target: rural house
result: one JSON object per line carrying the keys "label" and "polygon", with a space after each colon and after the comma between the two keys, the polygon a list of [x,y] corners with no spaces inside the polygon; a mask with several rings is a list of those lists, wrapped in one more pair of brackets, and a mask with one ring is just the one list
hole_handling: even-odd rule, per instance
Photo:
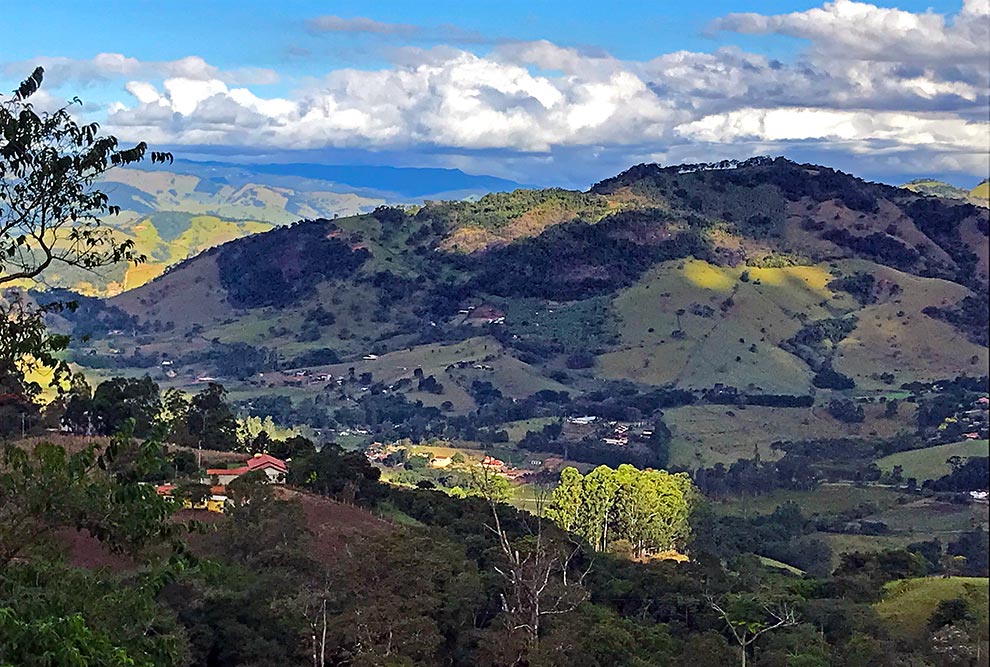
{"label": "rural house", "polygon": [[256,471],[263,471],[267,476],[269,481],[273,483],[284,483],[287,470],[285,461],[266,454],[256,454],[247,460],[243,466],[236,468],[227,468],[209,469],[205,472],[209,478],[217,477],[220,485],[225,485],[245,474]]}

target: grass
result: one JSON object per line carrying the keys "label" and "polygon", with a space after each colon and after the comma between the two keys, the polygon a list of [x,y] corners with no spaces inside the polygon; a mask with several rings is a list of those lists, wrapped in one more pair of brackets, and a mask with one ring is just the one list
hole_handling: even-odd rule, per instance
{"label": "grass", "polygon": [[883,599],[874,606],[878,615],[885,620],[891,632],[901,638],[919,640],[927,637],[927,622],[940,601],[959,598],[970,602],[979,619],[977,626],[982,628],[981,639],[985,641],[987,637],[988,603],[988,579],[971,577],[927,577],[890,582],[884,586]]}
{"label": "grass", "polygon": [[861,486],[822,485],[812,491],[798,491],[780,490],[768,495],[752,498],[736,497],[717,506],[722,513],[740,515],[767,514],[785,503],[792,502],[802,507],[807,514],[834,514],[857,507],[865,503],[875,503],[881,510],[897,506],[898,493],[889,489],[881,487]]}
{"label": "grass", "polygon": [[812,536],[823,540],[832,550],[831,566],[835,569],[841,562],[843,554],[855,552],[870,552],[887,549],[899,549],[919,540],[910,536],[896,535],[880,535],[876,536],[866,535],[831,533],[813,533]]}
{"label": "grass", "polygon": [[901,419],[880,419],[884,407],[879,404],[864,404],[866,419],[862,424],[846,424],[835,419],[820,405],[812,409],[800,408],[778,408],[762,406],[744,406],[700,405],[675,408],[665,411],[665,420],[672,430],[671,464],[691,468],[720,462],[730,464],[741,458],[752,458],[757,447],[762,458],[769,461],[781,455],[769,447],[775,441],[852,436],[891,437],[904,431],[912,408],[905,404],[900,407]]}
{"label": "grass", "polygon": [[[860,389],[881,389],[917,380],[928,380],[965,374],[976,375],[983,373],[990,362],[987,348],[976,345],[950,324],[927,316],[921,312],[926,306],[955,303],[971,293],[960,285],[939,279],[919,277],[861,260],[847,260],[838,264],[844,273],[867,270],[878,279],[899,285],[901,292],[866,307],[857,313],[859,321],[854,331],[838,345],[833,364],[836,370],[853,378]],[[878,378],[883,373],[891,373],[894,377],[892,384],[886,384]]]}
{"label": "grass", "polygon": [[987,513],[984,505],[962,505],[938,502],[933,499],[921,499],[910,503],[891,508],[870,518],[885,522],[891,531],[914,536],[918,539],[930,539],[937,536],[944,542],[954,540],[960,533],[970,529],[977,524],[987,525]]}
{"label": "grass", "polygon": [[795,567],[782,562],[767,557],[759,556],[758,558],[762,564],[768,567],[785,571],[796,576],[803,576],[805,572]]}
{"label": "grass", "polygon": [[938,478],[950,473],[953,468],[945,461],[953,456],[964,457],[987,457],[990,453],[990,440],[967,440],[959,442],[896,453],[879,459],[876,463],[881,470],[891,470],[896,466],[901,466],[905,478],[914,477],[920,483],[925,480]]}
{"label": "grass", "polygon": [[[843,260],[831,265],[794,266],[779,268],[719,267],[700,260],[675,260],[658,265],[632,286],[618,293],[612,303],[620,339],[618,345],[599,357],[598,372],[605,377],[655,384],[676,383],[684,387],[703,388],[718,382],[767,392],[804,393],[810,390],[811,371],[805,363],[779,347],[807,321],[856,313],[859,326],[836,349],[835,368],[855,379],[860,390],[883,391],[906,382],[974,373],[988,364],[988,349],[970,343],[955,327],[922,314],[926,306],[956,302],[969,293],[964,287],[944,280],[914,276],[864,260]],[[902,289],[898,294],[883,294],[879,302],[864,307],[844,292],[833,292],[827,285],[839,274],[850,275],[861,270]],[[883,373],[894,373],[893,385],[880,380]]]}
{"label": "grass", "polygon": [[598,358],[602,375],[653,384],[677,383],[682,386],[702,388],[718,382],[770,392],[804,394],[810,387],[811,370],[800,360],[778,347],[779,343],[794,335],[802,325],[798,315],[816,320],[855,307],[850,298],[832,293],[826,286],[831,277],[825,265],[772,268],[718,267],[700,260],[665,262],[646,274],[640,281],[617,295],[612,306],[621,323],[619,347]]}
{"label": "grass", "polygon": [[517,442],[523,438],[528,432],[541,430],[546,426],[557,421],[557,418],[551,417],[539,417],[534,418],[503,423],[497,427],[497,430],[505,430],[508,434],[509,438],[511,442]]}

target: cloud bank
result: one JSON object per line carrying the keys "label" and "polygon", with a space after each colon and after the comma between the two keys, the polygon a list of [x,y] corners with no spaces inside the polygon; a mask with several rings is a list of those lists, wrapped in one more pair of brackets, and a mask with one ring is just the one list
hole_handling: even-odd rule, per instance
{"label": "cloud bank", "polygon": [[[429,28],[362,18],[316,17],[305,26],[311,33],[348,32],[409,39],[444,39],[447,44],[393,51],[391,65],[374,70],[340,69],[295,83],[291,93],[267,97],[256,88],[285,78],[271,69],[221,70],[194,56],[170,62],[146,63],[118,54],[102,54],[86,62],[52,58],[45,64],[55,85],[70,81],[119,80],[123,89],[106,111],[106,127],[123,138],[179,146],[242,147],[270,151],[365,150],[426,156],[438,163],[534,181],[557,165],[574,180],[591,179],[640,160],[712,160],[761,153],[801,153],[865,173],[965,173],[980,177],[990,169],[990,0],[967,0],[955,15],[907,12],[849,0],[837,0],[806,11],[781,15],[729,14],[708,26],[712,35],[783,35],[806,40],[806,50],[787,63],[729,46],[711,52],[666,52],[649,61],[624,61],[600,51],[567,47],[547,42],[490,41],[484,52],[466,46],[486,39],[451,27]],[[574,169],[574,160],[589,165],[586,174]]]}

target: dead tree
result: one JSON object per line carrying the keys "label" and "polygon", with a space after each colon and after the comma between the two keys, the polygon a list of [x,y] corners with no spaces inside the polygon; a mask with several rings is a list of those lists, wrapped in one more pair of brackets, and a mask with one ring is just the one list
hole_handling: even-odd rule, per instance
{"label": "dead tree", "polygon": [[[543,511],[548,495],[540,492],[536,500],[536,529],[529,528],[528,534],[514,540],[504,527],[498,509],[498,502],[490,495],[485,495],[492,512],[492,524],[487,526],[496,536],[501,557],[501,563],[493,567],[505,584],[500,599],[506,625],[511,633],[523,633],[526,654],[535,649],[539,641],[542,624],[545,617],[569,613],[589,597],[583,583],[591,568],[591,563],[585,569],[574,573],[574,561],[581,551],[581,546],[573,542],[565,544],[546,535]],[[482,489],[493,488],[486,481],[495,472],[484,466],[480,474],[483,478],[478,486]],[[516,665],[523,661],[525,653],[516,658]]]}
{"label": "dead tree", "polygon": [[758,603],[753,599],[739,600],[744,603],[739,605],[739,609],[733,609],[727,604],[710,596],[708,600],[712,609],[721,616],[726,623],[734,639],[740,647],[741,667],[746,667],[748,647],[760,637],[772,631],[797,625],[798,621],[796,612],[793,607],[785,603],[774,605]]}

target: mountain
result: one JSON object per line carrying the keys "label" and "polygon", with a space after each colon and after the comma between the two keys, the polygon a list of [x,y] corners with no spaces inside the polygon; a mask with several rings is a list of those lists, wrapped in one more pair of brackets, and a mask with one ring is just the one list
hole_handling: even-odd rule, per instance
{"label": "mountain", "polygon": [[901,187],[923,194],[945,198],[962,200],[974,204],[986,207],[990,205],[990,180],[986,179],[971,190],[966,190],[941,181],[926,179],[914,179]]}
{"label": "mountain", "polygon": [[244,184],[247,180],[275,186],[305,183],[310,187],[331,185],[334,192],[359,194],[374,198],[382,198],[397,202],[414,202],[430,199],[462,199],[494,192],[513,190],[524,186],[517,182],[492,176],[467,174],[457,169],[400,167],[367,165],[332,165],[301,163],[241,164],[177,160],[173,166],[174,172],[198,176],[207,180]]}
{"label": "mountain", "polygon": [[973,189],[969,193],[969,197],[972,202],[978,204],[985,206],[990,207],[990,179],[985,179]]}
{"label": "mountain", "polygon": [[[870,182],[825,167],[759,157],[745,162],[669,167],[638,165],[583,192],[549,189],[487,195],[474,202],[436,202],[411,210],[384,207],[360,215],[302,222],[229,242],[182,262],[148,284],[105,301],[89,300],[62,326],[91,337],[73,349],[73,361],[97,375],[149,371],[164,384],[193,389],[200,376],[220,377],[236,401],[266,395],[321,402],[319,410],[351,410],[363,400],[361,394],[330,394],[318,376],[360,377],[395,399],[460,416],[480,410],[496,396],[522,399],[565,392],[573,399],[662,389],[687,392],[702,402],[664,410],[674,438],[670,457],[679,465],[733,461],[773,434],[775,439],[903,434],[915,407],[906,404],[899,419],[884,418],[879,398],[904,395],[901,387],[987,372],[988,210]],[[725,391],[729,402],[756,401],[742,414],[726,417],[719,398]],[[861,418],[848,419],[844,409],[865,400]]]}
{"label": "mountain", "polygon": [[128,168],[109,171],[102,186],[121,213],[106,220],[122,240],[132,240],[148,261],[137,266],[121,263],[97,273],[62,268],[47,273],[47,283],[72,289],[86,295],[111,295],[139,286],[162,273],[168,267],[216,245],[302,219],[329,218],[362,214],[388,203],[417,203],[425,199],[460,199],[480,196],[489,192],[520,187],[518,183],[493,177],[467,175],[460,170],[296,164],[242,165],[178,160],[169,168]]}

